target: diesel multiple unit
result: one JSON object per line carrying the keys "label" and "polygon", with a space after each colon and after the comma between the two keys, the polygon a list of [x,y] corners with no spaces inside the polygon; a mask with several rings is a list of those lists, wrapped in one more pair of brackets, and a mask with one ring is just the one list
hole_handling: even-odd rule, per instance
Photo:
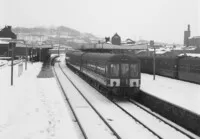
{"label": "diesel multiple unit", "polygon": [[123,54],[101,53],[84,52],[80,51],[70,51],[66,52],[66,64],[70,67],[77,72],[91,84],[101,92],[105,93],[108,96],[137,96],[137,95],[139,91],[141,81],[140,80],[141,77],[140,72],[140,60],[136,57]]}

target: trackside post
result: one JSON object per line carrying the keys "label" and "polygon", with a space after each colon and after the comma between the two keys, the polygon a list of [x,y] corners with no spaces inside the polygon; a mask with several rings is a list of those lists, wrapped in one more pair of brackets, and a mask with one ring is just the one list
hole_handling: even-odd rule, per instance
{"label": "trackside post", "polygon": [[156,59],[155,55],[156,55],[154,41],[152,39],[150,42],[151,49],[153,46],[154,51],[153,58],[153,80],[155,80],[155,67],[156,69],[155,62],[155,57]]}

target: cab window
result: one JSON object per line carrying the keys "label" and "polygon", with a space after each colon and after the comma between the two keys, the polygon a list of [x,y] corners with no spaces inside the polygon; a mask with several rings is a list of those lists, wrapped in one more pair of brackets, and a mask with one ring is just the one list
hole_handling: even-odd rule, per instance
{"label": "cab window", "polygon": [[133,77],[137,77],[138,75],[138,64],[130,64],[130,76]]}
{"label": "cab window", "polygon": [[112,77],[118,77],[119,75],[119,64],[111,64],[110,67],[110,72]]}
{"label": "cab window", "polygon": [[129,64],[121,64],[121,76],[124,77],[128,77],[129,75]]}

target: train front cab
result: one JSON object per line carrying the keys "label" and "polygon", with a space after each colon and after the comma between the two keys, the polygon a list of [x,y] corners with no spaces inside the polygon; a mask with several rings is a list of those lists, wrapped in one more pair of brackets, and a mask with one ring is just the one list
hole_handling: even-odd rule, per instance
{"label": "train front cab", "polygon": [[117,96],[137,96],[138,92],[139,92],[140,84],[140,63],[138,62],[136,63],[109,63],[107,67],[108,67],[107,71],[108,77],[108,82],[107,87],[108,85],[112,92],[112,95]]}

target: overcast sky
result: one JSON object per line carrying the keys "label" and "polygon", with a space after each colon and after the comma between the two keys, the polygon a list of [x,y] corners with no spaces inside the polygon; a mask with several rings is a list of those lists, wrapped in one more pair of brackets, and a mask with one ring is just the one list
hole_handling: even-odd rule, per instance
{"label": "overcast sky", "polygon": [[117,32],[123,39],[128,37],[134,39],[143,39],[160,41],[172,43],[183,43],[183,31],[187,29],[187,24],[191,24],[191,32],[192,36],[200,35],[200,26],[198,27],[200,20],[200,4],[199,0],[0,0],[0,28],[6,25],[30,27],[37,26],[55,26],[64,25],[78,30],[82,32],[88,32],[102,37],[107,36],[111,36]]}

